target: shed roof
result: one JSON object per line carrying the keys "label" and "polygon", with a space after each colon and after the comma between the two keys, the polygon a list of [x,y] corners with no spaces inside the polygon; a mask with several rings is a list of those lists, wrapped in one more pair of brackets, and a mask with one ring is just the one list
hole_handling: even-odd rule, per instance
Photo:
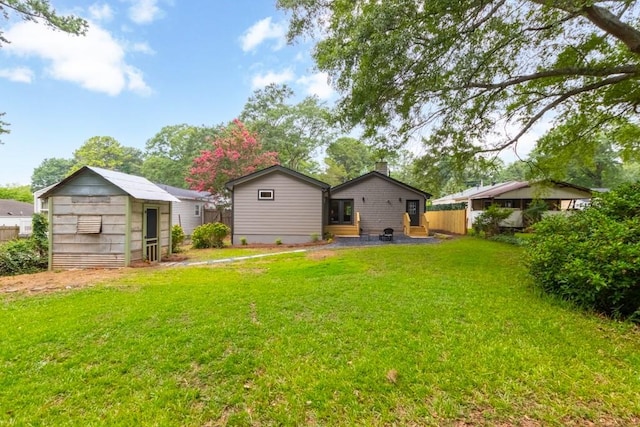
{"label": "shed roof", "polygon": [[225,186],[228,190],[233,191],[234,187],[240,184],[262,177],[262,176],[276,172],[280,172],[288,175],[323,189],[328,189],[331,185],[313,178],[291,169],[278,165],[274,165],[236,179],[230,181],[225,184]]}
{"label": "shed roof", "polygon": [[341,184],[331,188],[332,191],[338,191],[347,188],[365,180],[373,177],[377,177],[385,180],[395,185],[397,185],[408,190],[419,194],[428,199],[431,197],[431,194],[418,189],[386,175],[376,171],[372,171]]}
{"label": "shed roof", "polygon": [[58,189],[79,175],[88,171],[97,175],[119,188],[136,199],[158,201],[179,202],[180,200],[170,194],[166,191],[149,181],[145,178],[120,172],[89,166],[84,166],[58,183],[41,195],[42,199],[48,197]]}
{"label": "shed roof", "polygon": [[34,208],[33,204],[14,200],[6,199],[0,199],[0,216],[8,216],[27,217],[31,217],[34,212]]}

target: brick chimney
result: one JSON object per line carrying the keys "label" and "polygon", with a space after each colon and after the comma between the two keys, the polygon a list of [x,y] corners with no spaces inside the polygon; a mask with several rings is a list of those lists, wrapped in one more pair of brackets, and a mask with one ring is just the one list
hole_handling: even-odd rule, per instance
{"label": "brick chimney", "polygon": [[388,163],[384,161],[379,161],[375,163],[375,171],[380,173],[386,176],[389,176]]}

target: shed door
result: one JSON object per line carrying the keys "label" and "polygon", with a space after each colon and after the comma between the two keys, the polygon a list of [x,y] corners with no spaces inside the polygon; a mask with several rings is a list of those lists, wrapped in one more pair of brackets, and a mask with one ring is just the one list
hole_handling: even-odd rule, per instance
{"label": "shed door", "polygon": [[155,262],[159,260],[159,214],[158,207],[145,207],[144,212],[144,223],[143,227],[144,241],[144,249],[145,259],[151,262]]}
{"label": "shed door", "polygon": [[420,220],[419,215],[420,217],[419,206],[419,200],[406,200],[406,211],[410,218],[410,226],[420,226]]}

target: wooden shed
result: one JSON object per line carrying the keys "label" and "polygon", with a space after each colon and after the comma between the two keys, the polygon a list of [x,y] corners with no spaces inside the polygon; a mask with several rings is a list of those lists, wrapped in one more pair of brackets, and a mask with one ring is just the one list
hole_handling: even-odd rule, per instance
{"label": "wooden shed", "polygon": [[171,203],[180,201],[145,178],[94,167],[85,166],[46,191],[41,197],[48,200],[49,236],[49,269],[94,268],[115,268],[129,266],[132,262],[146,260],[151,262],[160,261],[163,254],[169,254],[171,246]]}

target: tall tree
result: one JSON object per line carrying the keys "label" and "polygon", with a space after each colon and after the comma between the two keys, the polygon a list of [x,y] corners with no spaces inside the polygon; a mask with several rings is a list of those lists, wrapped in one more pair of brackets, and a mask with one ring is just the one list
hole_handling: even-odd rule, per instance
{"label": "tall tree", "polygon": [[208,191],[214,195],[223,196],[227,194],[224,186],[226,182],[266,167],[274,165],[278,163],[277,152],[265,152],[256,134],[249,131],[241,121],[235,120],[228,126],[222,130],[221,134],[214,138],[208,138],[210,145],[209,149],[202,151],[201,155],[195,159],[192,167],[186,180],[193,189],[200,191]]}
{"label": "tall tree", "polygon": [[[592,127],[622,119],[638,123],[637,109],[640,90],[640,7],[636,1],[472,0],[463,2],[400,0],[371,1],[365,0],[310,1],[306,0],[278,0],[278,5],[291,13],[290,40],[302,35],[322,34],[313,52],[318,69],[328,72],[333,83],[342,95],[338,105],[339,116],[346,125],[363,125],[367,135],[392,130],[406,140],[417,130],[430,133],[427,144],[436,157],[453,153],[462,161],[470,159],[472,154],[489,150],[501,150],[515,143],[543,118],[553,118],[557,124],[565,123],[567,117],[575,112],[585,116]],[[628,142],[637,146],[639,139]]]}
{"label": "tall tree", "polygon": [[[72,34],[79,35],[84,35],[88,27],[87,23],[84,19],[71,15],[59,15],[51,6],[48,0],[5,0],[0,2],[0,13],[5,19],[9,19],[15,16],[25,20],[44,24],[52,28]],[[7,128],[8,124],[0,119],[0,135],[9,132]],[[11,43],[3,35],[0,29],[0,47],[6,43]],[[1,118],[5,113],[0,113]]]}
{"label": "tall tree", "polygon": [[74,160],[61,158],[47,158],[42,161],[40,165],[34,169],[31,178],[31,190],[36,191],[58,182],[67,176],[70,172],[74,164]]}
{"label": "tall tree", "polygon": [[74,164],[71,171],[79,169],[83,166],[93,166],[133,174],[138,174],[142,163],[142,152],[135,148],[129,147],[125,147],[112,137],[108,136],[95,136],[90,138],[79,148],[73,153],[74,159]]}
{"label": "tall tree", "polygon": [[331,111],[314,96],[304,98],[299,104],[289,104],[295,93],[286,85],[271,84],[263,89],[256,90],[246,103],[242,112],[240,118],[249,128],[259,136],[265,150],[276,151],[282,165],[301,172],[312,173],[316,172],[318,166],[313,158],[320,148],[328,144],[334,135],[331,124]]}
{"label": "tall tree", "polygon": [[342,137],[329,144],[326,150],[326,157],[324,161],[327,166],[326,171],[321,175],[321,179],[325,180],[329,184],[336,185],[357,177],[368,171],[373,169],[374,163],[374,153],[371,147],[354,138],[348,137]]}
{"label": "tall tree", "polygon": [[185,179],[192,165],[194,159],[199,156],[201,151],[209,147],[206,137],[214,137],[221,126],[214,128],[193,126],[185,124],[165,126],[155,135],[147,141],[145,151],[145,158],[141,169],[142,175],[154,182],[170,185],[187,189],[188,185]]}

